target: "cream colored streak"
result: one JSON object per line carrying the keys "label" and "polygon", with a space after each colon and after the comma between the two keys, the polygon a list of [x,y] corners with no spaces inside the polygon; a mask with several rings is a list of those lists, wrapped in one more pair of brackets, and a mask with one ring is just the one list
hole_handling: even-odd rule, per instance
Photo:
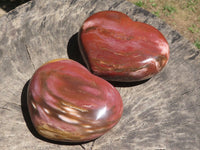
{"label": "cream colored streak", "polygon": [[38,109],[37,108],[34,102],[31,102],[34,109]]}
{"label": "cream colored streak", "polygon": [[77,111],[84,112],[88,112],[88,110],[87,109],[83,109],[79,107],[76,107],[64,102],[61,102],[61,104],[68,107],[69,108],[71,108]]}
{"label": "cream colored streak", "polygon": [[48,114],[50,114],[50,111],[48,109],[44,108],[44,111]]}
{"label": "cream colored streak", "polygon": [[66,111],[68,113],[71,115],[75,116],[76,117],[80,118],[82,116],[80,116],[78,111],[73,109],[74,108],[64,107],[63,107]]}
{"label": "cream colored streak", "polygon": [[161,69],[161,68],[159,64],[159,62],[158,62],[153,58],[149,58],[141,62],[144,64],[149,63],[147,64],[152,63],[156,65],[157,72],[158,71]]}
{"label": "cream colored streak", "polygon": [[80,122],[78,120],[72,119],[63,115],[60,115],[59,113],[58,118],[65,122],[72,124],[80,124]]}

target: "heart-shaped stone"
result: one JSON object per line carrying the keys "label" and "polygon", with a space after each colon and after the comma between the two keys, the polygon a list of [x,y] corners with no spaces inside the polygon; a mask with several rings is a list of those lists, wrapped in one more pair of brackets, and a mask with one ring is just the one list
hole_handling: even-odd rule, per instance
{"label": "heart-shaped stone", "polygon": [[27,102],[30,115],[33,124],[39,134],[51,140],[67,142],[83,142],[95,139],[102,135],[116,125],[121,117],[123,109],[122,99],[118,91],[108,82],[92,74],[84,67],[78,63],[71,60],[62,59],[49,62],[39,68],[34,74],[29,83]]}
{"label": "heart-shaped stone", "polygon": [[114,11],[103,11],[92,15],[84,22],[79,32],[79,46],[84,59],[88,67],[94,74],[104,78],[108,80],[115,81],[129,82],[134,81],[144,80],[149,78],[161,71],[168,61],[169,57],[169,47],[167,42],[164,36],[154,27],[144,23],[138,22],[133,21],[126,15],[120,12]]}

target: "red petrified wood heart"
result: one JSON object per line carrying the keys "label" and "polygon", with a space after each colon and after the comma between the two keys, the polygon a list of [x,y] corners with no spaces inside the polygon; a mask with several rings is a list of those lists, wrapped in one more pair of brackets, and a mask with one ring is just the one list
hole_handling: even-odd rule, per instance
{"label": "red petrified wood heart", "polygon": [[79,44],[81,52],[89,69],[95,74],[108,80],[117,81],[123,81],[127,82],[136,81],[147,79],[151,77],[161,71],[168,61],[169,57],[169,47],[167,42],[165,38],[158,30],[151,26],[147,24],[139,22],[132,21],[128,16],[120,12],[114,11],[102,11],[91,16],[84,22],[80,30],[79,35]]}
{"label": "red petrified wood heart", "polygon": [[64,59],[66,60],[57,60],[49,62],[38,69],[34,74],[29,84],[28,91],[28,107],[31,119],[38,133],[47,138],[58,141],[71,142],[83,142],[92,140],[102,135],[114,126],[119,120],[122,114],[123,106],[121,97],[117,90],[110,84],[106,81],[90,73],[88,70],[78,63],[74,61]]}

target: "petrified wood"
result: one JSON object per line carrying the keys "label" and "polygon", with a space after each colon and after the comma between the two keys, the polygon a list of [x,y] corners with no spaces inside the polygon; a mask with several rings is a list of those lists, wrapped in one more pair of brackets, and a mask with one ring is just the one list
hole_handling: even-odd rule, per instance
{"label": "petrified wood", "polygon": [[[200,146],[200,61],[199,51],[189,42],[164,22],[148,12],[124,0],[58,0],[41,0],[39,1],[31,1],[19,7],[0,18],[0,149],[5,150],[40,150],[44,149],[65,150],[91,149],[95,150],[110,149],[124,149],[128,150],[137,149],[187,149],[198,150]],[[43,138],[36,133],[31,123],[26,104],[27,84],[36,69],[44,63],[52,59],[69,57],[83,64],[83,60],[78,49],[77,33],[84,20],[92,14],[103,10],[115,10],[120,11],[126,14],[135,21],[140,21],[151,25],[161,31],[168,41],[170,48],[170,56],[169,61],[165,68],[158,74],[149,80],[144,82],[128,83],[121,83],[113,82],[112,84],[117,87],[123,99],[124,109],[122,117],[118,124],[110,131],[101,137],[94,141],[87,143],[74,144],[70,143],[62,143],[50,141]]]}
{"label": "petrified wood", "polygon": [[118,91],[108,82],[99,77],[92,74],[83,66],[77,62],[70,59],[57,59],[46,63],[36,70],[29,83],[27,95],[27,100],[28,108],[31,120],[35,128],[39,134],[48,139],[56,141],[76,143],[92,141],[103,135],[116,125],[122,116],[123,109],[123,105],[121,97]]}
{"label": "petrified wood", "polygon": [[108,11],[102,11],[94,14],[87,18],[84,22],[79,32],[79,48],[87,66],[91,71],[93,73],[107,80],[111,81],[126,82],[141,81],[150,78],[162,70],[167,63],[169,58],[169,46],[165,38],[160,31],[149,25],[145,23],[140,22],[131,20],[127,15],[121,12],[117,11],[110,10]]}

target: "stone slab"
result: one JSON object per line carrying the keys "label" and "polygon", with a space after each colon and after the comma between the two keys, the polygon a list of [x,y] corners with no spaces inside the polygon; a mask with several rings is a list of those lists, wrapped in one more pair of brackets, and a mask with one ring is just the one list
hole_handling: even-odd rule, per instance
{"label": "stone slab", "polygon": [[[49,0],[33,0],[9,12],[0,18],[0,150],[48,150],[52,149],[57,150],[82,150],[103,150],[101,149],[112,150],[120,149],[127,150],[154,149],[183,150],[185,149],[196,150],[200,149],[200,58],[199,51],[189,42],[164,22],[145,10],[137,7],[131,3],[122,0]],[[83,63],[77,46],[77,33],[81,25],[86,18],[94,13],[103,10],[115,10],[120,11],[126,14],[136,21],[144,22],[153,26],[160,30],[167,39],[170,46],[170,58],[169,62],[163,71],[146,82],[132,83],[113,83],[119,91],[122,97],[124,105],[124,110],[123,115],[119,123],[110,131],[103,136],[94,141],[87,143],[76,144],[68,143],[58,143],[49,141],[44,139],[37,134],[31,124],[26,105],[26,96],[27,84],[32,75],[37,68],[44,63],[52,59],[59,58],[70,58]]]}

